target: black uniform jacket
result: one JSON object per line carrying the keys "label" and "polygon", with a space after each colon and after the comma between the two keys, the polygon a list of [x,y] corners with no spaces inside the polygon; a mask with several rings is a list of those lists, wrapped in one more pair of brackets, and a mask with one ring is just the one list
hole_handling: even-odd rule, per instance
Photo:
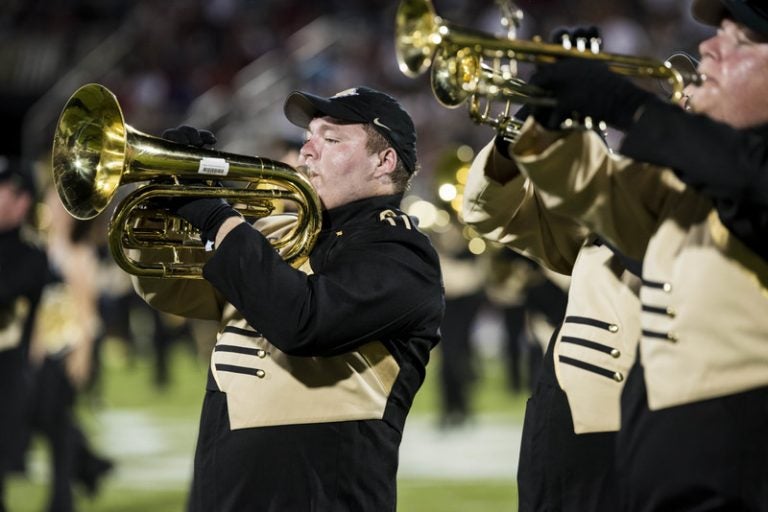
{"label": "black uniform jacket", "polygon": [[[211,297],[218,294],[225,299],[220,308],[221,327],[211,362],[211,373],[197,448],[192,510],[395,510],[398,450],[407,413],[424,378],[430,350],[437,344],[444,306],[442,281],[437,255],[427,237],[418,230],[413,220],[398,209],[401,195],[366,198],[323,213],[323,228],[307,262],[297,270],[286,264],[269,243],[268,237],[244,223],[230,232],[204,267],[205,281],[180,284],[190,288],[212,284]],[[138,288],[151,304],[165,305],[165,310],[190,308],[192,304],[208,302],[188,293],[189,301],[172,301],[156,282],[142,278]]]}

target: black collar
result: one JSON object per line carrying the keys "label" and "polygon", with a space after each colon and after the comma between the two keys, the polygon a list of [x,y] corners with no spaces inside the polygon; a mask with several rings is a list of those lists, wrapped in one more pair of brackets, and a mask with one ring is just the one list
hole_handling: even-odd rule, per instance
{"label": "black collar", "polygon": [[12,228],[7,231],[0,232],[0,239],[5,240],[15,239],[20,238],[21,227],[17,226]]}
{"label": "black collar", "polygon": [[378,220],[381,211],[389,209],[398,209],[403,196],[402,194],[392,194],[394,195],[375,196],[357,200],[337,207],[330,210],[324,210],[323,213],[322,225],[324,230],[332,229],[336,229],[349,223],[364,222],[370,219]]}
{"label": "black collar", "polygon": [[768,123],[767,123],[749,129],[749,131],[751,131],[759,135],[764,138],[768,138]]}

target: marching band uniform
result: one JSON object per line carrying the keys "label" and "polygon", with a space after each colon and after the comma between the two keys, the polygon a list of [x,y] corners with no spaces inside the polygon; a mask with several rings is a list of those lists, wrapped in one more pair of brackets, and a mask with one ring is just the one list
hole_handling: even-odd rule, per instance
{"label": "marching band uniform", "polygon": [[[266,239],[291,226],[277,215],[256,222],[265,237],[245,223],[237,227],[223,241],[204,268],[205,281],[136,278],[137,289],[152,306],[171,313],[220,321],[220,330],[212,358],[195,459],[197,477],[193,485],[191,510],[310,510],[319,511],[396,510],[395,478],[398,462],[397,454],[408,409],[424,377],[430,351],[437,342],[443,307],[441,279],[436,251],[410,218],[398,210],[401,194],[363,199],[323,212],[323,228],[310,256],[297,272],[279,258]],[[219,491],[221,482],[235,491],[225,495]]]}
{"label": "marching band uniform", "polygon": [[[739,131],[661,103],[649,104],[623,141],[622,153],[638,160],[610,154],[596,135],[587,131],[545,132],[529,119],[513,151],[521,172],[531,180],[548,210],[579,220],[631,257],[643,258],[640,317],[639,361],[632,372],[622,399],[622,426],[617,449],[627,500],[621,510],[693,509],[706,504],[709,510],[764,510],[768,499],[765,483],[768,455],[764,439],[768,423],[768,346],[765,342],[768,331],[768,264],[759,254],[765,247],[765,177],[751,171],[763,168],[757,148],[764,147],[766,129]],[[676,137],[686,137],[686,147],[707,148],[698,155],[660,150],[659,140],[665,140],[664,148],[675,147]],[[713,130],[723,144],[717,147],[695,144],[695,140],[712,140]],[[753,148],[749,153],[732,152],[741,148]]]}
{"label": "marching band uniform", "polygon": [[486,176],[493,167],[510,167],[515,164],[506,154],[507,144],[500,139],[487,145],[475,158],[466,187],[463,213],[464,221],[489,238],[530,257],[548,269],[571,276],[565,319],[550,341],[543,369],[534,393],[527,404],[518,477],[519,511],[552,510],[618,510],[616,477],[613,466],[615,436],[620,424],[620,397],[626,376],[634,361],[636,342],[639,335],[638,300],[639,278],[626,268],[638,273],[639,265],[616,252],[572,219],[552,212],[544,204],[530,181],[520,174],[503,185]]}

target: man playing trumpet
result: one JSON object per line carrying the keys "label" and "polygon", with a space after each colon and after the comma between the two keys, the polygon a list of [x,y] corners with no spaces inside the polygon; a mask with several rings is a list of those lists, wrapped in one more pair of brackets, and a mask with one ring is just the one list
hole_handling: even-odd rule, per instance
{"label": "man playing trumpet", "polygon": [[[701,61],[697,70],[707,78],[699,85],[687,87],[691,112],[664,102],[594,61],[571,59],[538,68],[530,83],[552,93],[555,107],[536,107],[509,153],[522,175],[529,179],[546,210],[554,214],[573,219],[630,258],[643,261],[638,311],[640,326],[638,358],[628,377],[621,400],[621,425],[615,449],[622,501],[619,510],[636,511],[685,510],[768,510],[768,450],[763,440],[768,429],[768,322],[768,245],[768,180],[766,172],[766,146],[768,114],[765,85],[768,74],[768,11],[759,3],[734,0],[695,0],[692,7],[694,18],[718,27],[717,34],[700,44]],[[574,117],[603,121],[627,133],[616,155],[610,153],[595,132],[561,128],[565,119]]]}

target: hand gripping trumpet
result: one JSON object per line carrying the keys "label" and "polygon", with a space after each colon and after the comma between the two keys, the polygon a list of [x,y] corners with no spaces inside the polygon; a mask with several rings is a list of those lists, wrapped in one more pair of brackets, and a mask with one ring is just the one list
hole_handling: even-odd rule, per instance
{"label": "hand gripping trumpet", "polygon": [[[83,220],[93,218],[106,209],[122,185],[149,182],[138,186],[118,204],[111,219],[108,231],[109,247],[115,261],[124,271],[137,276],[171,278],[201,278],[205,251],[198,232],[185,221],[162,208],[162,200],[174,197],[218,197],[229,201],[248,219],[263,217],[280,211],[286,202],[295,204],[297,219],[296,225],[272,243],[295,268],[306,260],[319,232],[321,220],[320,201],[310,182],[289,165],[264,158],[246,156],[185,146],[140,132],[125,123],[121,109],[113,93],[100,84],[87,84],[77,90],[67,102],[60,115],[53,142],[52,161],[54,183],[63,205],[73,217]],[[155,255],[150,262],[134,259],[132,249]],[[213,186],[214,179],[241,185],[228,187]]]}

